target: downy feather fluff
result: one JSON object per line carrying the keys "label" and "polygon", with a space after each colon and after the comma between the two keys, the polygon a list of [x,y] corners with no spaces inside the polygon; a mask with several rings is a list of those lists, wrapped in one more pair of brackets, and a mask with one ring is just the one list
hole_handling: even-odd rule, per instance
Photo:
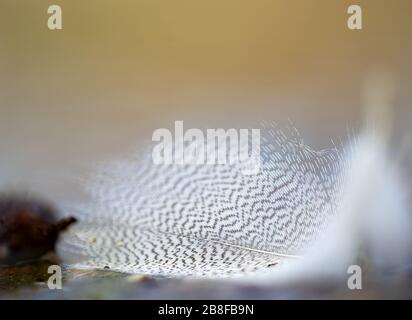
{"label": "downy feather fluff", "polygon": [[68,210],[79,215],[80,222],[66,237],[61,249],[72,254],[80,252],[85,258],[73,266],[77,268],[95,269],[109,268],[116,271],[161,276],[224,277],[241,275],[278,267],[286,261],[297,259],[328,225],[335,214],[342,184],[344,162],[343,151],[335,147],[320,151],[314,151],[304,144],[295,129],[282,130],[273,125],[263,124],[261,131],[261,168],[257,174],[249,175],[242,174],[242,166],[238,164],[202,165],[153,165],[150,149],[140,149],[125,160],[116,161],[100,165],[92,179],[83,182],[91,200]]}
{"label": "downy feather fluff", "polygon": [[240,164],[210,165],[156,165],[152,163],[151,149],[140,148],[127,159],[101,164],[92,178],[81,181],[90,200],[67,210],[78,215],[81,221],[66,237],[60,248],[71,255],[81,253],[83,260],[71,266],[76,268],[97,269],[108,267],[115,271],[173,277],[232,277],[251,274],[253,281],[263,280],[262,283],[273,283],[269,280],[286,281],[338,277],[346,277],[348,265],[356,262],[361,248],[370,259],[370,263],[379,269],[400,268],[411,256],[411,221],[407,190],[397,164],[390,160],[388,145],[390,114],[388,76],[372,77],[372,87],[366,91],[369,97],[365,106],[370,107],[368,122],[363,134],[343,147],[315,151],[305,145],[295,129],[282,130],[271,124],[263,124],[261,129],[260,170],[257,174],[245,175]]}

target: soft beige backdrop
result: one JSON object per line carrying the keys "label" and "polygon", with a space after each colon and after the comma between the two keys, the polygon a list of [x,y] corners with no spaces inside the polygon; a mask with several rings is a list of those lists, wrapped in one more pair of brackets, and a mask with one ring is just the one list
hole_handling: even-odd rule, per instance
{"label": "soft beige backdrop", "polygon": [[[141,140],[149,140],[153,129],[171,125],[173,121],[183,119],[188,126],[225,127],[253,126],[263,119],[294,122],[309,143],[318,147],[328,146],[331,138],[344,137],[348,128],[358,128],[361,117],[364,78],[370,71],[383,66],[397,76],[397,92],[395,103],[397,131],[408,131],[411,120],[412,46],[412,2],[408,0],[382,0],[356,1],[364,10],[364,31],[351,31],[346,28],[347,8],[354,1],[338,0],[210,0],[206,1],[170,0],[0,0],[0,173],[5,186],[16,183],[18,187],[55,189],[42,173],[34,174],[42,168],[49,173],[55,168],[70,175],[74,167],[87,160],[99,160],[119,155]],[[47,6],[58,3],[63,9],[63,31],[47,30]]]}

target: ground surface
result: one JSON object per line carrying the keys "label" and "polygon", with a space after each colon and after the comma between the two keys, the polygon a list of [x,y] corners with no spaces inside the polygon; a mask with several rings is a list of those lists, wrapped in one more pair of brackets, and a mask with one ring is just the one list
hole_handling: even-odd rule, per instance
{"label": "ground surface", "polygon": [[321,285],[314,283],[308,283],[286,286],[273,286],[265,287],[235,284],[224,281],[161,279],[149,278],[141,276],[121,274],[109,271],[86,271],[63,270],[63,290],[50,290],[47,285],[47,280],[50,276],[47,272],[48,266],[54,262],[42,261],[10,267],[0,267],[0,299],[7,299],[412,299],[412,273],[407,274],[395,282],[382,283],[378,285],[369,283],[364,283],[363,290],[355,291],[348,290],[342,283],[330,283]]}

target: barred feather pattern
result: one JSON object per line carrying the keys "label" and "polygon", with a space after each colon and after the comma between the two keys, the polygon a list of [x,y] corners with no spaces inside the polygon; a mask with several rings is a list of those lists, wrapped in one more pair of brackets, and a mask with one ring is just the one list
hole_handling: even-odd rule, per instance
{"label": "barred feather pattern", "polygon": [[317,152],[306,146],[294,128],[280,129],[276,126],[264,124],[261,129],[261,168],[257,174],[244,175],[239,164],[199,165],[156,165],[152,162],[151,149],[140,149],[126,159],[100,164],[92,178],[82,182],[90,200],[67,210],[79,216],[81,222],[66,235],[60,249],[64,252],[80,254],[86,258],[72,266],[76,268],[91,269],[109,268],[115,271],[171,277],[220,277],[237,276],[276,267],[303,254],[306,247],[316,240],[335,214],[342,183],[343,169],[342,152],[335,147]]}

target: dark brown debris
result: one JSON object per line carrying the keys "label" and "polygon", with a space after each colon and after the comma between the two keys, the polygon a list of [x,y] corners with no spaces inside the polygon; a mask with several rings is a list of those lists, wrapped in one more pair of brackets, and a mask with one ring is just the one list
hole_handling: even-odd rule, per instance
{"label": "dark brown debris", "polygon": [[47,203],[40,200],[22,196],[14,195],[4,195],[0,197],[0,265],[12,265],[26,261],[38,259],[48,253],[54,253],[56,244],[60,233],[65,230],[72,224],[76,222],[76,218],[70,217],[59,220],[57,210]]}

